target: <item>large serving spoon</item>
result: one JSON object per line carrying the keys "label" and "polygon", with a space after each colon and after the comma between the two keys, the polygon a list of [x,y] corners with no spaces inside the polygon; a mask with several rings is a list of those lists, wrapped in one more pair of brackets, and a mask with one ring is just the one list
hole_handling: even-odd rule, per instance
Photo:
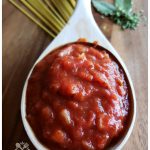
{"label": "large serving spoon", "polygon": [[69,21],[65,27],[61,32],[48,46],[43,52],[35,63],[30,72],[26,80],[22,94],[21,109],[22,118],[25,129],[30,139],[36,148],[36,149],[41,150],[46,150],[47,148],[39,142],[35,135],[34,134],[26,118],[26,93],[28,80],[30,76],[35,65],[42,59],[50,52],[54,50],[56,48],[62,45],[69,43],[74,42],[80,38],[86,38],[89,42],[98,41],[98,43],[112,54],[119,63],[124,71],[128,82],[129,89],[128,89],[131,94],[130,95],[130,99],[131,103],[130,108],[132,110],[130,115],[129,124],[127,131],[118,141],[116,144],[111,146],[110,149],[118,150],[122,149],[122,148],[127,141],[132,131],[134,125],[136,113],[136,101],[135,94],[132,82],[129,74],[125,65],[120,57],[117,52],[109,42],[101,31],[98,27],[93,17],[91,7],[91,0],[78,0],[78,2],[74,13]]}

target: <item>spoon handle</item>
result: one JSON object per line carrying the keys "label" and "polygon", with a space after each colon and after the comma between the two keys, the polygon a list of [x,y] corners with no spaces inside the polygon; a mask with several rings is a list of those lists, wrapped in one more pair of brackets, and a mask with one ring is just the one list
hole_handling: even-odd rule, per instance
{"label": "spoon handle", "polygon": [[67,43],[73,42],[79,39],[80,38],[85,38],[89,41],[88,42],[98,41],[99,44],[113,53],[115,53],[116,52],[110,43],[106,38],[102,32],[97,25],[95,21],[92,13],[91,4],[91,0],[78,0],[78,2],[75,10],[73,15],[72,16],[69,21],[64,28],[59,34],[50,44],[45,50],[41,58],[46,54],[50,53],[49,52],[49,51]]}

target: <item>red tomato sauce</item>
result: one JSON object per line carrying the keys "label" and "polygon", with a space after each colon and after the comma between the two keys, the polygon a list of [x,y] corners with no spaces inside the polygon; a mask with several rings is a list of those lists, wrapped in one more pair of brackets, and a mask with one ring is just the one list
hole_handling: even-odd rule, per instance
{"label": "red tomato sauce", "polygon": [[50,53],[35,66],[31,75],[28,81],[27,92],[27,105],[26,109],[27,113],[27,119],[35,134],[41,143],[42,143],[47,147],[52,150],[100,150],[106,148],[114,139],[118,137],[125,128],[125,123],[129,113],[129,100],[127,84],[122,70],[113,58],[106,50],[102,49],[98,51],[95,47],[79,43],[74,43],[62,47]]}

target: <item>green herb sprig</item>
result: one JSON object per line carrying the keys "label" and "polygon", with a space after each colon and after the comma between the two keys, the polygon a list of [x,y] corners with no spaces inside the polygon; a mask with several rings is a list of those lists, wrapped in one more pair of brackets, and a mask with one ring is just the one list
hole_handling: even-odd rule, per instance
{"label": "green herb sprig", "polygon": [[108,17],[112,19],[111,20],[117,24],[120,25],[123,30],[127,29],[131,29],[131,30],[135,29],[138,25],[140,21],[141,13],[134,13],[132,9],[132,4],[133,6],[132,0],[114,0],[114,3],[112,4],[105,1],[99,0],[92,0],[92,3],[94,7],[97,11],[103,15]]}

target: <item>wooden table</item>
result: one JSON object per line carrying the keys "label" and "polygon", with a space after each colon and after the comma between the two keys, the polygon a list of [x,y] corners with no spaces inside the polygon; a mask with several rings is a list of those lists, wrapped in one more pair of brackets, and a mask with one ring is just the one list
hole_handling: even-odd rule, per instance
{"label": "wooden table", "polygon": [[[27,18],[12,6],[7,0],[3,0],[3,51],[2,55],[3,59],[3,112],[3,150],[10,150],[15,149],[15,143],[23,141],[29,143],[31,150],[35,149],[28,138],[23,126],[20,113],[20,108],[21,96],[24,83],[28,73],[34,63],[38,57],[46,47],[50,43],[52,39],[43,31],[34,24]],[[148,52],[147,31],[148,33],[147,24],[146,26],[142,24],[134,31],[121,31],[119,27],[113,24],[106,19],[100,19],[100,17],[95,11],[94,14],[95,18],[98,24],[112,44],[116,48],[126,64],[131,75],[134,85],[136,93],[137,101],[137,113],[135,126],[131,136],[124,148],[124,150],[147,150],[148,146],[147,139],[148,138],[147,131],[148,127],[147,124],[148,100],[147,96],[148,94],[147,87],[148,89],[147,80],[147,70]],[[147,15],[147,8],[148,4],[147,0],[139,0],[135,2],[136,10],[144,9],[146,17]]]}

